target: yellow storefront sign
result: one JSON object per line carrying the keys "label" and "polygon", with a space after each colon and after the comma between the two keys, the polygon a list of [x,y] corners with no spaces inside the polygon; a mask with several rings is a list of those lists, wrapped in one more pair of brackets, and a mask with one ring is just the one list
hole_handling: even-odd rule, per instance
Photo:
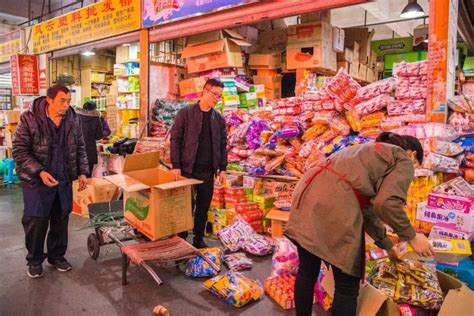
{"label": "yellow storefront sign", "polygon": [[10,56],[16,54],[20,51],[21,47],[21,30],[17,30],[15,31],[0,35],[0,63],[6,62],[10,61]]}
{"label": "yellow storefront sign", "polygon": [[33,51],[36,54],[47,52],[105,38],[139,29],[141,24],[140,15],[141,12],[140,7],[141,0],[104,0],[102,1],[36,25],[32,27]]}

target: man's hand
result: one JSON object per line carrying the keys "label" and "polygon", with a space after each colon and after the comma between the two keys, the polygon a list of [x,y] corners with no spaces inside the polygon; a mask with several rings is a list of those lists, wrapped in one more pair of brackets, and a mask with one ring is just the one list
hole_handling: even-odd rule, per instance
{"label": "man's hand", "polygon": [[430,257],[434,256],[434,251],[432,246],[429,242],[425,235],[418,233],[417,233],[414,239],[410,240],[409,243],[413,250],[419,255],[423,257]]}
{"label": "man's hand", "polygon": [[225,185],[226,181],[226,172],[224,171],[220,171],[220,172],[217,178],[219,184],[221,185]]}
{"label": "man's hand", "polygon": [[181,170],[179,169],[173,169],[169,171],[174,175],[176,181],[178,178],[181,174]]}
{"label": "man's hand", "polygon": [[47,172],[45,171],[41,171],[39,175],[42,181],[45,185],[49,187],[53,187],[59,184],[57,180]]}
{"label": "man's hand", "polygon": [[80,192],[86,189],[87,187],[87,179],[85,175],[80,175],[78,178],[79,186],[78,191]]}
{"label": "man's hand", "polygon": [[388,255],[388,256],[390,260],[395,262],[400,261],[400,253],[398,249],[395,246],[388,250],[387,249]]}

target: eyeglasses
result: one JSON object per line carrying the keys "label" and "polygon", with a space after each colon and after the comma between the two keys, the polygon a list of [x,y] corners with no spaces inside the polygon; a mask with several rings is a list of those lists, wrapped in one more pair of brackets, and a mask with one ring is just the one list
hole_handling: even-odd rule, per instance
{"label": "eyeglasses", "polygon": [[213,91],[209,89],[205,89],[208,91],[215,97],[218,99],[220,99],[222,96],[222,92],[213,92]]}

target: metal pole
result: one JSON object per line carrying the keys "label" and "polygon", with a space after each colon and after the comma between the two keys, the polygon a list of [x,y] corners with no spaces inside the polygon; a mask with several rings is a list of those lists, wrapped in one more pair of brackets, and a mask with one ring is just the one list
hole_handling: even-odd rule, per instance
{"label": "metal pole", "polygon": [[62,10],[71,6],[73,6],[77,4],[79,4],[83,1],[76,1],[72,3],[65,5],[59,8],[53,10],[47,14],[42,16],[31,17],[31,0],[29,0],[28,4],[29,10],[28,8],[29,14],[29,20],[17,25],[17,26],[21,26],[26,24],[30,25],[30,22],[41,18],[48,15]]}

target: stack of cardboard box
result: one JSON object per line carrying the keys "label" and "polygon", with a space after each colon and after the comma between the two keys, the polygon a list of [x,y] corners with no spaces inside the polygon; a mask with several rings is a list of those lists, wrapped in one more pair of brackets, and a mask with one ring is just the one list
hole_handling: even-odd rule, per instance
{"label": "stack of cardboard box", "polygon": [[344,51],[337,54],[338,68],[345,68],[352,77],[364,82],[372,82],[378,79],[378,70],[376,69],[377,63],[377,55],[371,48],[371,40],[374,34],[375,33],[367,28],[344,28],[345,36],[344,40],[345,46]]}

